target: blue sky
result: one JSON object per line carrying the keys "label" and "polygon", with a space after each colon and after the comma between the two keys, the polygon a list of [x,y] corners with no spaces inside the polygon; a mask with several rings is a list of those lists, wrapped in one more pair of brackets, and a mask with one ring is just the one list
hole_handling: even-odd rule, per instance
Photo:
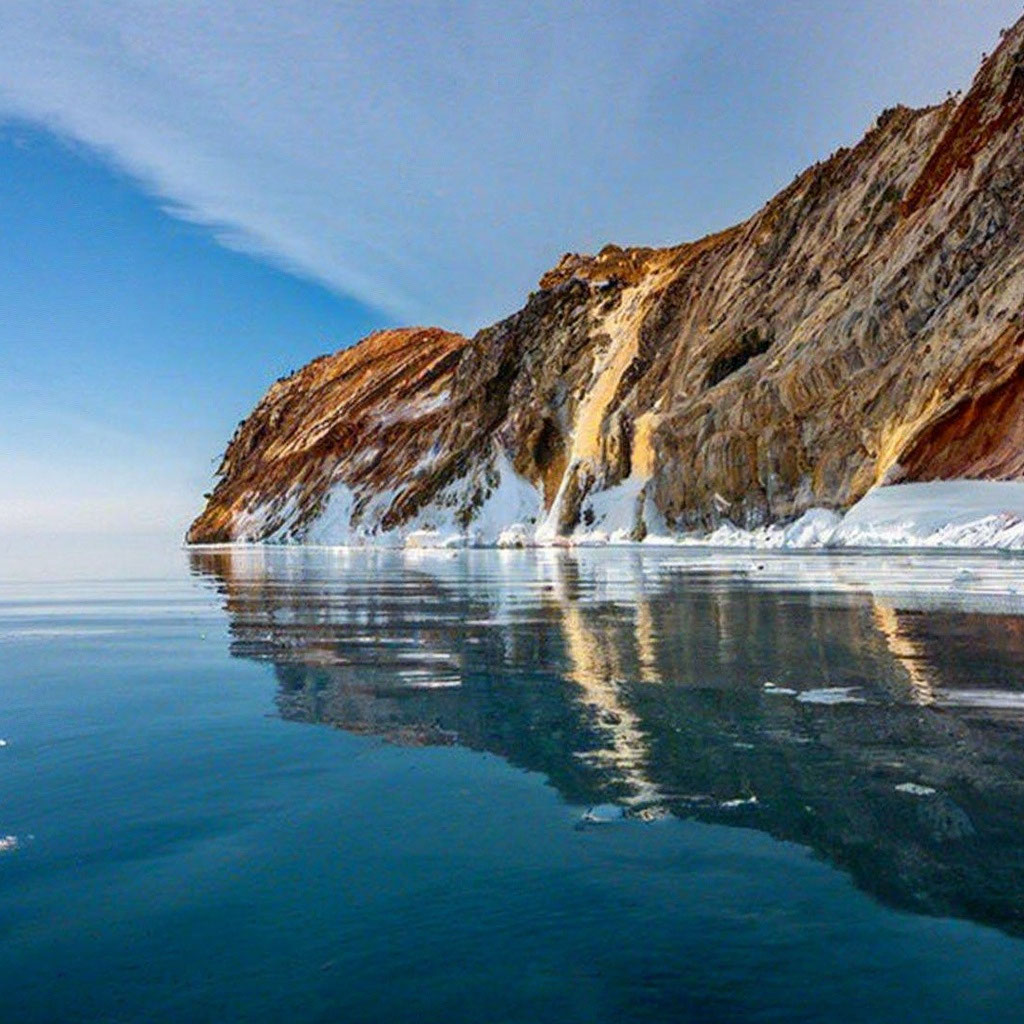
{"label": "blue sky", "polygon": [[126,176],[114,172],[88,151],[21,124],[0,129],[0,206],[5,254],[0,280],[0,462],[6,493],[0,495],[1,527],[23,531],[178,531],[209,485],[212,459],[271,381],[322,352],[351,342],[391,320],[389,315],[218,244],[204,228],[175,219]]}
{"label": "blue sky", "polygon": [[881,109],[896,102],[924,105],[967,83],[982,53],[1021,12],[1018,2],[921,0],[833,5],[770,2],[442,4],[178,0],[163,5],[124,0],[0,0],[0,481],[0,532],[181,532],[210,484],[211,461],[271,380],[317,354],[349,344],[376,326],[428,321],[468,331],[510,312],[564,250],[594,250],[606,241],[673,244],[747,216],[807,164],[857,140]]}

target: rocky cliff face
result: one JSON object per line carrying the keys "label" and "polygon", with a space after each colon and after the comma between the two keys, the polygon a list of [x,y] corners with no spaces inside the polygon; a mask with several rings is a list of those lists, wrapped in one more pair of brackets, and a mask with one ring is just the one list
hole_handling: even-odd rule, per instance
{"label": "rocky cliff face", "polygon": [[748,527],[793,519],[811,507],[845,509],[878,483],[963,478],[1018,480],[1024,472],[1024,20],[1007,32],[964,96],[923,110],[887,110],[860,143],[807,170],[747,222],[699,241],[667,249],[606,248],[595,256],[565,255],[517,314],[466,339],[436,329],[383,332],[278,382],[232,438],[207,507],[188,532],[193,542],[277,539],[305,541],[399,540],[420,529],[493,543],[498,537],[547,540],[600,530],[640,539],[647,533],[713,528],[725,520]]}

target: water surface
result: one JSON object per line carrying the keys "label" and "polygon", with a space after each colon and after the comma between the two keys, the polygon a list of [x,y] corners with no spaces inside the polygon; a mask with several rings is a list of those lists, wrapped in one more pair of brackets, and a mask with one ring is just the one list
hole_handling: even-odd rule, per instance
{"label": "water surface", "polygon": [[810,555],[635,551],[402,553],[208,548],[181,555],[167,572],[0,584],[0,964],[0,997],[6,1017],[21,1021],[659,1021],[1019,1021],[1024,982],[1024,561],[1004,556]]}

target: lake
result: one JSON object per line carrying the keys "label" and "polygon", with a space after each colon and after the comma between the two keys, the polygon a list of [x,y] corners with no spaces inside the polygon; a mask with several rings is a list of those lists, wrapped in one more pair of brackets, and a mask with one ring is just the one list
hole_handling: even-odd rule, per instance
{"label": "lake", "polygon": [[674,549],[360,552],[322,549],[238,548],[174,551],[160,570],[5,579],[0,588],[0,1010],[12,1022],[365,1021],[595,1022],[670,1021],[1019,1022],[1024,1001],[1024,558],[977,554],[771,554]]}

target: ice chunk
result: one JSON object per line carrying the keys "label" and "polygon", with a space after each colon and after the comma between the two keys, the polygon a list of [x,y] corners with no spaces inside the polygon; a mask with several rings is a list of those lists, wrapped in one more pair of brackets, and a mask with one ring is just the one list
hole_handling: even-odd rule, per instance
{"label": "ice chunk", "polygon": [[605,824],[623,820],[625,816],[624,808],[614,804],[599,804],[588,809],[581,817],[581,822],[588,824]]}
{"label": "ice chunk", "polygon": [[804,703],[828,705],[866,703],[862,697],[853,696],[858,687],[829,687],[807,690],[797,694],[797,701]]}
{"label": "ice chunk", "polygon": [[747,806],[753,806],[758,804],[758,797],[753,795],[746,798],[736,798],[720,802],[719,807],[726,809],[732,809]]}
{"label": "ice chunk", "polygon": [[912,782],[904,782],[895,785],[895,789],[900,792],[916,796],[927,796],[934,795],[937,791],[933,787]]}

